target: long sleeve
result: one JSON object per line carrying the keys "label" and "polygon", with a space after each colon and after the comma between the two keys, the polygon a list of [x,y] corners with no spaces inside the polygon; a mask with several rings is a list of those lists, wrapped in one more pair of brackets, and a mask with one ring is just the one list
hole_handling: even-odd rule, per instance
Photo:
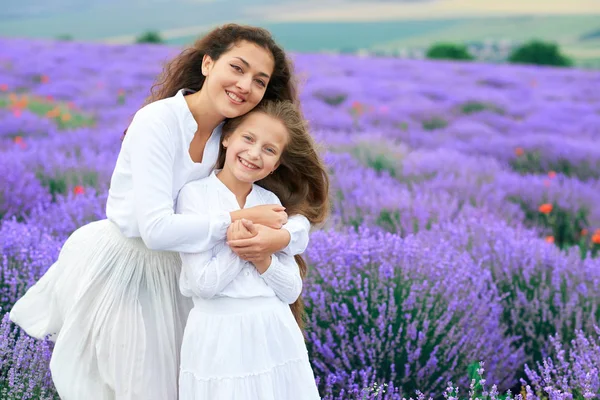
{"label": "long sleeve", "polygon": [[196,296],[205,299],[210,299],[220,292],[229,284],[233,281],[243,268],[243,262],[231,250],[226,244],[220,243],[211,250],[196,254],[180,253],[182,261],[182,271],[180,277],[180,290],[183,295],[191,297]]}
{"label": "long sleeve", "polygon": [[264,281],[275,293],[280,300],[288,304],[294,303],[300,295],[302,290],[302,281],[299,268],[293,256],[287,255],[283,251],[272,255],[271,264],[267,270],[260,276]]}
{"label": "long sleeve", "polygon": [[[306,249],[308,245],[311,226],[309,221],[305,216],[297,214],[289,217],[287,223],[283,225],[282,229],[286,229],[290,234],[290,243],[281,251],[283,251],[291,255],[298,255],[303,253]],[[282,205],[280,200],[273,192],[267,192],[267,201],[273,204]]]}
{"label": "long sleeve", "polygon": [[288,218],[288,222],[281,228],[288,230],[290,234],[290,242],[287,247],[283,250],[289,254],[294,255],[302,254],[306,249],[309,243],[310,223],[306,217],[302,215],[293,215]]}
{"label": "long sleeve", "polygon": [[135,204],[135,212],[141,237],[148,248],[155,250],[161,250],[197,253],[213,247],[216,241],[224,238],[231,219],[229,213],[223,212],[209,213],[205,210],[195,215],[181,215],[175,214],[172,197],[174,164],[178,142],[163,120],[154,115],[146,108],[143,113],[138,112],[127,132],[126,139],[131,150],[130,161],[133,186],[133,200]]}

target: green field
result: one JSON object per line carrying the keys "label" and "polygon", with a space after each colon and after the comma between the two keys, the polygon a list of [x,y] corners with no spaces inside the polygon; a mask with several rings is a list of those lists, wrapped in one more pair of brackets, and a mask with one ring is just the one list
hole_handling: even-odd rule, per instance
{"label": "green field", "polygon": [[[393,40],[401,39],[405,40],[424,35],[430,35],[435,36],[436,32],[457,27],[467,22],[461,19],[450,19],[448,20],[403,21],[367,22],[320,22],[306,23],[302,22],[294,23],[265,23],[259,24],[270,30],[281,44],[287,49],[300,52],[311,52],[368,48],[373,48],[383,43]],[[192,42],[197,36],[186,36],[169,40],[168,43],[180,45]]]}
{"label": "green field", "polygon": [[[558,42],[566,54],[576,60],[579,65],[599,62],[600,58],[600,35],[586,39],[582,38],[588,34],[600,31],[600,16],[537,16],[476,18],[389,21],[379,22],[313,22],[265,23],[261,25],[271,30],[279,42],[287,49],[300,52],[339,51],[346,51],[362,49],[388,51],[406,48],[425,47],[435,42],[442,41],[467,42],[471,41],[496,40],[526,41],[534,38]],[[183,36],[169,39],[168,43],[178,45],[190,44],[197,36]]]}
{"label": "green field", "polygon": [[374,49],[390,49],[416,46],[425,46],[436,41],[443,40],[460,42],[465,41],[491,39],[499,40],[504,39],[523,41],[536,38],[558,42],[566,54],[580,61],[591,60],[600,57],[600,35],[586,40],[582,39],[585,34],[600,31],[600,16],[594,15],[590,16],[541,16],[505,17],[463,20],[460,24],[445,27],[434,32],[426,32],[420,35],[416,35],[396,39],[391,37],[388,41],[376,45]]}

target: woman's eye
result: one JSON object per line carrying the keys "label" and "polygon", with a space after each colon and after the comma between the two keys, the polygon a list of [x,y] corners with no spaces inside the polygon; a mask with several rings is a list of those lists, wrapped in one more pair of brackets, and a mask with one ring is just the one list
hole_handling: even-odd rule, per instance
{"label": "woman's eye", "polygon": [[256,81],[260,86],[265,87],[266,87],[266,83],[264,81],[260,80],[256,80]]}
{"label": "woman's eye", "polygon": [[232,64],[231,63],[231,67],[237,71],[240,72],[242,72],[242,68],[236,65]]}

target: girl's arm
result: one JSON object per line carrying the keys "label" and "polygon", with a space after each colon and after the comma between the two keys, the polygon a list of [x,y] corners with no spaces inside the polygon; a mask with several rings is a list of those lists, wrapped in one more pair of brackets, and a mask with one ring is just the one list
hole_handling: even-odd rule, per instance
{"label": "girl's arm", "polygon": [[212,249],[208,251],[194,254],[186,253],[180,253],[182,261],[182,271],[180,277],[180,290],[182,294],[189,297],[196,296],[205,299],[210,299],[222,291],[228,284],[232,282],[242,269],[243,265],[242,261],[233,253],[227,245],[220,243]]}
{"label": "girl's arm", "polygon": [[212,248],[218,240],[225,238],[227,229],[232,219],[228,212],[210,212],[206,209],[201,212],[188,215],[175,214],[172,195],[174,177],[173,172],[175,159],[178,155],[177,149],[178,141],[162,118],[170,117],[155,111],[151,106],[138,111],[128,130],[123,143],[131,148],[130,158],[133,187],[133,198],[140,235],[147,247],[154,250],[162,250],[198,253]]}
{"label": "girl's arm", "polygon": [[299,268],[293,256],[290,255],[285,252],[280,252],[260,261],[254,263],[261,277],[265,282],[276,294],[280,300],[288,304],[294,303],[300,295],[302,290],[302,281]]}

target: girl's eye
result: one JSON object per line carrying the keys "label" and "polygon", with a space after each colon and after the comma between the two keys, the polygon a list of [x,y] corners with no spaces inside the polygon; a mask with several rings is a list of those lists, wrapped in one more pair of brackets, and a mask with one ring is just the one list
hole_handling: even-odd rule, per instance
{"label": "girl's eye", "polygon": [[251,141],[252,139],[253,138],[247,135],[245,135],[242,137],[248,141]]}
{"label": "girl's eye", "polygon": [[273,148],[267,148],[267,151],[273,154],[277,153],[276,152]]}

